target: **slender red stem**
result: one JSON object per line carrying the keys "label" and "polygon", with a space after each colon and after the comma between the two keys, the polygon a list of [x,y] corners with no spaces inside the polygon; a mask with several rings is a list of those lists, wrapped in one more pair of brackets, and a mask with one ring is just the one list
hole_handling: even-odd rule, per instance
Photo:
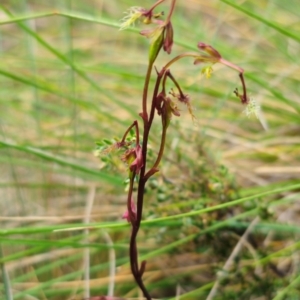
{"label": "slender red stem", "polygon": [[139,142],[139,133],[138,122],[135,120],[129,127],[125,132],[121,141],[121,143],[125,142],[125,140],[128,134],[133,127],[137,128],[136,129],[136,143],[138,146]]}
{"label": "slender red stem", "polygon": [[156,103],[156,99],[158,95],[160,84],[163,77],[166,71],[166,70],[164,67],[157,75],[157,77],[153,93],[151,109],[150,113],[149,122],[149,127],[151,127],[154,118]]}
{"label": "slender red stem", "polygon": [[166,23],[169,23],[172,15],[174,11],[176,2],[176,0],[172,0],[171,7],[168,14],[166,21]]}
{"label": "slender red stem", "polygon": [[243,104],[247,104],[249,101],[247,95],[246,86],[243,74],[243,72],[239,73],[239,76],[241,80],[243,88],[243,98],[242,100]]}
{"label": "slender red stem", "polygon": [[163,126],[162,134],[161,139],[160,147],[158,155],[156,160],[154,164],[150,170],[146,173],[145,178],[147,180],[155,173],[157,172],[157,169],[162,158],[164,151],[166,138],[167,126]]}
{"label": "slender red stem", "polygon": [[144,123],[145,125],[148,121],[147,104],[147,100],[149,84],[152,71],[153,66],[153,62],[150,62],[148,66],[148,67],[145,80],[143,91],[142,106],[142,117],[144,121]]}
{"label": "slender red stem", "polygon": [[166,0],[159,0],[148,10],[152,12],[158,5],[165,1]]}

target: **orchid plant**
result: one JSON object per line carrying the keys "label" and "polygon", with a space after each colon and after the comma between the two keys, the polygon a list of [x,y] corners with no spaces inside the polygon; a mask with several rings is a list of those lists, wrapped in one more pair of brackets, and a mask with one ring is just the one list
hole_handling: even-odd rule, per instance
{"label": "orchid plant", "polygon": [[[236,89],[234,93],[244,105],[252,105],[248,112],[253,111],[254,104],[248,98],[244,75],[244,69],[228,61],[212,46],[202,42],[197,43],[199,52],[190,52],[177,55],[159,69],[154,66],[157,57],[161,50],[171,54],[173,46],[173,38],[174,32],[171,20],[175,8],[176,0],[171,0],[169,11],[165,18],[164,12],[155,13],[156,8],[166,0],[158,0],[148,9],[140,7],[129,8],[128,13],[122,21],[121,31],[139,21],[152,27],[139,33],[150,40],[148,63],[142,95],[140,116],[143,130],[141,139],[139,120],[135,120],[128,128],[121,139],[109,145],[103,143],[99,145],[98,152],[104,154],[116,149],[123,151],[121,158],[128,167],[127,208],[123,216],[131,225],[131,233],[129,251],[131,270],[136,282],[143,293],[146,299],[152,299],[145,286],[142,278],[146,268],[146,260],[139,263],[138,256],[137,237],[141,224],[144,202],[145,186],[150,177],[159,171],[159,166],[163,156],[168,130],[172,117],[179,117],[180,113],[177,104],[181,103],[185,105],[190,115],[194,118],[190,97],[184,93],[179,83],[171,71],[171,66],[183,58],[189,57],[193,59],[194,64],[201,67],[201,72],[207,77],[211,76],[214,64],[220,63],[238,72],[242,88],[242,94]],[[148,143],[153,121],[156,117],[160,118],[162,130],[156,157],[150,166],[147,165]],[[156,80],[153,90],[149,92],[149,84],[154,68]],[[169,81],[175,86],[169,92],[166,87]],[[136,186],[138,192],[134,192]]]}

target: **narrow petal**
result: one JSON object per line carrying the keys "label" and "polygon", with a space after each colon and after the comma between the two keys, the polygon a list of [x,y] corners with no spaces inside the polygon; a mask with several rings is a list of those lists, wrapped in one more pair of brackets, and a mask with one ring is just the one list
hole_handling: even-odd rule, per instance
{"label": "narrow petal", "polygon": [[211,46],[207,44],[200,42],[198,44],[198,48],[203,51],[204,51],[210,55],[211,56],[217,59],[220,59],[222,57],[218,51]]}

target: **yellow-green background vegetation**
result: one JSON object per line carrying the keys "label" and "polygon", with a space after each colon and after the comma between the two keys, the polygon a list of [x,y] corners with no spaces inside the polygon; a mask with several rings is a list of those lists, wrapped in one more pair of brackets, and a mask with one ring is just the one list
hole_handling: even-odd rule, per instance
{"label": "yellow-green background vegetation", "polygon": [[[167,145],[160,172],[149,183],[145,197],[144,218],[138,241],[141,258],[148,261],[144,280],[151,294],[158,299],[203,299],[300,299],[299,227],[300,207],[300,115],[300,57],[300,0],[213,0],[178,0],[173,19],[175,42],[171,56],[161,53],[156,64],[159,69],[171,57],[186,51],[197,51],[196,45],[200,41],[213,45],[225,58],[244,68],[248,91],[261,107],[260,120],[243,115],[244,108],[232,91],[241,84],[235,71],[216,65],[210,79],[204,78],[199,67],[186,57],[171,69],[192,100],[196,121],[192,120],[183,106],[180,118],[174,117],[168,132]],[[95,142],[121,136],[141,110],[141,96],[147,63],[149,41],[139,34],[140,26],[124,31],[118,31],[119,21],[128,7],[135,6],[150,6],[155,1],[127,0],[2,0],[0,6],[0,275],[0,299],[75,299],[108,294],[125,298],[138,297],[138,291],[131,275],[128,260],[129,225],[121,218],[127,207],[123,181],[127,178],[122,162],[112,155],[113,165],[94,156]],[[152,152],[156,151],[160,133],[159,119],[150,138]],[[84,229],[86,223],[91,223],[90,230]],[[163,6],[167,12],[167,0]]]}

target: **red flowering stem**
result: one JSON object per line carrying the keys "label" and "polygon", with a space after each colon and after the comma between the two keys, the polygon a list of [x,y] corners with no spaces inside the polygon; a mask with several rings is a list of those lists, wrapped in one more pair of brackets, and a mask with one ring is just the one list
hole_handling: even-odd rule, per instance
{"label": "red flowering stem", "polygon": [[169,13],[166,19],[166,23],[169,23],[171,19],[171,17],[173,13],[175,7],[176,1],[177,0],[173,0],[170,7]]}
{"label": "red flowering stem", "polygon": [[[143,293],[144,297],[148,300],[152,299],[143,282],[142,277],[145,270],[145,263],[147,262],[142,262],[140,269],[138,263],[138,254],[136,240],[137,235],[139,230],[142,217],[143,204],[145,187],[146,180],[144,175],[145,173],[146,162],[146,158],[147,142],[143,142],[142,152],[143,154],[144,164],[140,172],[140,176],[138,185],[137,202],[137,212],[136,219],[134,223],[132,223],[132,231],[130,241],[130,260],[131,270],[136,282]],[[144,132],[144,139],[148,140],[148,135],[149,133],[146,129]]]}
{"label": "red flowering stem", "polygon": [[142,117],[144,121],[144,124],[145,126],[148,121],[147,104],[147,99],[149,84],[152,70],[153,64],[153,62],[150,62],[148,66],[148,67],[145,80],[143,92],[142,105]]}
{"label": "red flowering stem", "polygon": [[132,226],[132,232],[130,242],[130,260],[131,270],[136,282],[143,293],[145,298],[148,300],[152,299],[143,282],[142,277],[143,274],[145,270],[145,266],[146,262],[144,261],[142,262],[141,267],[139,270],[138,263],[138,255],[136,242],[136,238],[139,228],[138,226],[134,226],[133,228]]}
{"label": "red flowering stem", "polygon": [[164,151],[166,138],[167,126],[163,126],[162,134],[161,138],[161,142],[159,152],[156,160],[152,168],[147,172],[145,176],[145,180],[147,180],[154,174],[158,171],[158,167],[163,155]]}
{"label": "red flowering stem", "polygon": [[157,76],[156,82],[153,93],[151,110],[149,119],[148,121],[147,106],[147,98],[148,90],[153,63],[150,63],[148,67],[143,93],[143,110],[142,115],[144,126],[142,149],[143,165],[140,171],[138,184],[137,199],[137,210],[135,226],[132,226],[132,230],[130,242],[130,253],[131,269],[133,274],[136,281],[143,293],[145,298],[148,300],[152,299],[144,284],[142,280],[142,276],[145,270],[145,263],[147,262],[142,262],[140,270],[138,267],[138,256],[136,242],[136,238],[139,230],[142,217],[145,188],[145,185],[148,178],[145,175],[146,169],[147,155],[147,151],[149,135],[152,124],[154,118],[155,108],[155,104],[156,98],[158,93],[161,80],[165,72],[164,68]]}
{"label": "red flowering stem", "polygon": [[[139,176],[137,196],[137,211],[135,219],[131,218],[132,230],[130,241],[130,261],[132,274],[147,300],[151,300],[151,297],[143,283],[142,276],[145,270],[146,263],[144,260],[141,264],[141,267],[138,266],[138,256],[136,240],[142,218],[145,187],[146,182],[149,177],[149,172],[145,176],[147,157],[147,151],[149,135],[152,124],[154,118],[156,101],[161,81],[167,68],[163,68],[161,72],[158,74],[153,93],[150,114],[150,119],[148,119],[147,102],[150,79],[154,62],[150,60],[147,71],[143,90],[142,105],[142,111],[141,116],[143,120],[144,126],[142,149],[143,166],[141,167]],[[158,156],[154,166],[158,165],[162,157],[165,144],[167,126],[163,126],[163,130],[160,148]],[[134,216],[131,206],[131,197],[133,186],[134,175],[131,179],[127,205],[130,216]],[[175,6],[176,0],[172,0],[171,8],[168,15],[166,22],[170,22],[171,17]],[[133,126],[136,126],[137,142],[138,145],[138,128],[136,120],[129,128],[125,134],[122,141],[124,141],[128,133]],[[166,0],[158,0],[151,8],[149,11],[150,13],[160,4]],[[150,171],[155,169],[153,167]]]}
{"label": "red flowering stem", "polygon": [[[142,217],[143,201],[145,185],[146,181],[145,178],[145,174],[147,155],[147,149],[149,133],[148,122],[147,123],[148,124],[144,124],[144,130],[142,148],[142,154],[144,162],[144,163],[140,171],[140,176],[138,185],[137,204],[137,226],[139,230],[139,228]],[[146,123],[145,121],[143,122]]]}
{"label": "red flowering stem", "polygon": [[133,188],[135,176],[136,175],[135,172],[132,172],[132,175],[130,177],[130,181],[128,194],[127,199],[127,209],[129,216],[130,223],[131,223],[134,228],[135,225],[136,217],[134,212],[132,208],[132,198]]}
{"label": "red flowering stem", "polygon": [[[146,165],[147,159],[147,150],[149,134],[152,122],[152,119],[150,123],[148,119],[147,106],[147,102],[148,90],[153,63],[149,63],[145,81],[144,85],[143,94],[142,106],[143,106],[142,116],[144,127],[142,149],[143,165],[141,169],[138,183],[137,200],[137,210],[136,219],[133,225],[132,222],[132,231],[130,241],[130,258],[131,270],[136,282],[143,293],[145,298],[148,300],[152,299],[143,282],[142,277],[145,270],[145,263],[147,262],[142,262],[140,270],[138,264],[138,256],[136,240],[142,218],[143,204],[145,188],[146,181],[145,176]],[[158,86],[157,89],[158,92]]]}
{"label": "red flowering stem", "polygon": [[[131,223],[133,232],[136,231],[136,217],[132,209],[132,203],[131,205],[133,189],[135,174],[134,172],[130,179],[129,189],[127,199],[127,208],[129,216],[129,219]],[[134,239],[133,241],[131,236],[130,251],[130,261],[131,269],[132,273],[137,281],[139,281],[137,277],[139,272],[138,270],[137,253],[137,249],[136,244]],[[133,244],[131,246],[132,241],[133,242]]]}
{"label": "red flowering stem", "polygon": [[[149,120],[145,120],[143,117],[144,127],[142,149],[143,165],[140,171],[138,186],[137,197],[137,210],[136,221],[132,228],[130,243],[130,257],[131,269],[134,277],[136,281],[143,293],[145,298],[148,300],[152,299],[144,284],[142,280],[142,276],[145,270],[145,261],[142,262],[139,270],[138,265],[138,256],[136,242],[136,238],[140,227],[140,223],[142,219],[143,206],[145,187],[146,182],[149,177],[145,176],[147,156],[147,148],[148,144],[149,134],[154,116],[155,110],[155,101],[158,93],[161,80],[165,72],[165,68],[158,74],[157,78],[153,93],[151,111]],[[150,80],[145,79],[145,83],[143,101],[147,101],[147,92]],[[148,68],[147,74],[151,74],[152,66]],[[144,109],[143,112],[144,115]]]}
{"label": "red flowering stem", "polygon": [[[129,215],[129,219],[132,226],[132,232],[130,240],[130,248],[129,252],[130,260],[131,271],[136,281],[143,293],[145,297],[149,300],[151,300],[151,297],[145,287],[142,280],[142,275],[145,269],[146,262],[143,262],[139,271],[138,262],[138,254],[136,242],[136,237],[139,230],[141,220],[141,216],[139,217],[133,212],[131,203],[135,176],[136,176],[136,172],[132,172],[130,178],[129,190],[127,197],[127,210]],[[135,120],[129,127],[124,134],[121,142],[125,142],[127,136],[131,129],[135,127],[136,133],[136,145],[139,145],[139,131],[138,122]],[[141,175],[139,183],[144,176],[145,168],[143,167],[141,171]],[[143,155],[143,163],[146,164],[146,156]],[[142,206],[141,202],[138,201],[137,207]],[[144,138],[147,131],[145,129],[144,134]],[[147,124],[146,120],[144,120],[144,124]],[[142,189],[144,191],[145,182]],[[144,149],[143,151],[144,155],[145,153]],[[145,193],[142,191],[142,195]],[[149,86],[149,80],[148,83]]]}
{"label": "red flowering stem", "polygon": [[151,109],[150,113],[149,122],[149,126],[151,127],[154,118],[156,103],[156,101],[159,90],[160,84],[163,77],[166,71],[166,68],[162,68],[162,69],[157,75],[157,77],[153,93]]}

